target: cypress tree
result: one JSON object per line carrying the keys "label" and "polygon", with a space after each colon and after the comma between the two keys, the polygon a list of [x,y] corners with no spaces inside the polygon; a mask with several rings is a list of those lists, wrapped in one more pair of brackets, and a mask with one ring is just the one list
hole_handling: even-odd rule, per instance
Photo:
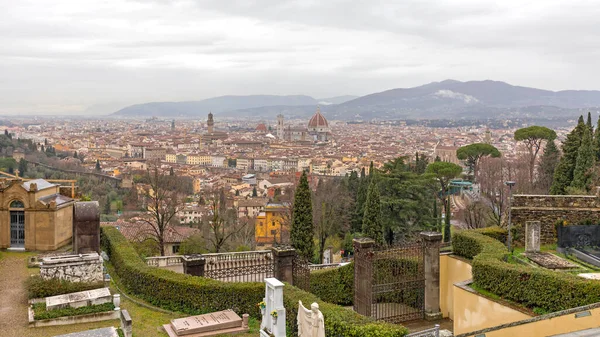
{"label": "cypress tree", "polygon": [[581,145],[579,148],[575,167],[573,180],[571,183],[571,187],[582,190],[587,189],[591,181],[590,169],[593,167],[595,161],[591,133],[589,128],[585,128],[583,134]]}
{"label": "cypress tree", "polygon": [[95,166],[95,170],[98,171],[102,170],[101,169],[100,163],[98,159],[97,160]]}
{"label": "cypress tree", "polygon": [[599,116],[595,131],[594,132],[594,136],[593,140],[594,144],[594,149],[596,157],[596,161],[600,161],[600,116]]}
{"label": "cypress tree", "polygon": [[173,167],[170,167],[169,175],[172,176],[176,175],[174,174],[174,170]]}
{"label": "cypress tree", "polygon": [[553,179],[554,173],[556,169],[560,159],[560,154],[558,149],[556,146],[554,141],[548,141],[545,148],[540,160],[540,164],[538,168],[538,184],[540,188],[545,192],[543,193],[548,193]]}
{"label": "cypress tree", "polygon": [[374,240],[379,244],[384,244],[383,229],[381,215],[381,205],[379,188],[373,178],[369,185],[367,198],[364,209],[364,213],[362,227],[362,231],[364,235]]}
{"label": "cypress tree", "polygon": [[27,162],[22,158],[21,158],[18,164],[19,164],[18,167],[20,176],[22,176],[26,173],[27,169]]}
{"label": "cypress tree", "polygon": [[357,232],[361,231],[362,225],[362,221],[364,213],[364,205],[366,201],[370,178],[365,172],[364,166],[361,171],[361,178],[359,179],[358,188],[356,195],[356,206],[354,214],[353,223],[353,231]]}
{"label": "cypress tree", "polygon": [[586,124],[592,133],[593,133],[593,127],[592,123],[591,112],[588,112],[587,120]]}
{"label": "cypress tree", "polygon": [[312,213],[312,208],[311,193],[309,187],[308,180],[305,172],[303,172],[298,186],[296,190],[295,194],[290,235],[291,244],[296,250],[299,255],[308,259],[312,259],[314,250],[313,234],[314,231]]}
{"label": "cypress tree", "polygon": [[553,182],[550,191],[551,194],[558,195],[566,194],[566,188],[571,185],[574,176],[574,172],[578,155],[579,147],[580,147],[584,129],[586,129],[586,126],[584,122],[583,116],[580,116],[576,127],[568,134],[566,139],[563,144],[562,149],[563,155],[554,173]]}
{"label": "cypress tree", "polygon": [[257,191],[256,187],[253,187],[252,196],[253,197],[257,197],[258,195],[257,196]]}

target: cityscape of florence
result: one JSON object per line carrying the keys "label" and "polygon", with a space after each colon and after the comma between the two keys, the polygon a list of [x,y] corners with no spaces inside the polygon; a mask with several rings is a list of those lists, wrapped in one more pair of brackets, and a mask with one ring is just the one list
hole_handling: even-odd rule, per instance
{"label": "cityscape of florence", "polygon": [[600,7],[595,1],[400,1],[191,0],[0,1],[0,225],[0,335],[8,337],[452,337],[600,337],[600,91],[594,75],[600,72],[600,38],[594,31]]}

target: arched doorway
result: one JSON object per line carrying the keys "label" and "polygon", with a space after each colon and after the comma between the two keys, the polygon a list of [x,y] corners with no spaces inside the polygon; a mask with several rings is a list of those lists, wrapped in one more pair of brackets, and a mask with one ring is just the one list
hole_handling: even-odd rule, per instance
{"label": "arched doorway", "polygon": [[11,202],[10,207],[10,229],[11,237],[10,248],[24,248],[25,240],[25,220],[24,203],[18,200],[16,200]]}

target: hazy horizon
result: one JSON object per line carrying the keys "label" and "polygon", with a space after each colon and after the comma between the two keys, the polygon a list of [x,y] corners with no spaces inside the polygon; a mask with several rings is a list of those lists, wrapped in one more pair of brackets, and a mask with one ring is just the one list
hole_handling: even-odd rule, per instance
{"label": "hazy horizon", "polygon": [[226,2],[210,0],[188,1],[85,1],[65,0],[44,4],[30,0],[16,2],[0,0],[0,38],[3,48],[0,54],[0,114],[108,114],[128,105],[157,101],[190,101],[225,95],[309,95],[317,99],[345,95],[363,95],[401,87],[412,87],[447,79],[464,81],[492,79],[516,85],[551,90],[579,89],[598,90],[595,74],[600,73],[600,36],[594,33],[600,6],[588,1],[506,1],[499,3],[473,0],[431,1],[410,0],[391,4],[380,0],[363,3],[352,1],[271,1],[267,0]]}

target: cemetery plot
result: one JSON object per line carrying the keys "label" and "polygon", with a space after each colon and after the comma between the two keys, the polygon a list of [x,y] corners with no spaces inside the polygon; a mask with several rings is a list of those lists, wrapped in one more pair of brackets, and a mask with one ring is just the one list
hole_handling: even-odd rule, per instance
{"label": "cemetery plot", "polygon": [[545,268],[550,269],[569,269],[580,268],[580,266],[562,258],[550,253],[544,252],[529,252],[524,254],[528,258],[535,263]]}
{"label": "cemetery plot", "polygon": [[210,336],[229,333],[243,332],[248,331],[248,314],[242,320],[236,313],[231,310],[226,310],[207,314],[172,320],[170,324],[162,325],[169,337],[178,337],[182,336],[191,337],[199,337]]}

